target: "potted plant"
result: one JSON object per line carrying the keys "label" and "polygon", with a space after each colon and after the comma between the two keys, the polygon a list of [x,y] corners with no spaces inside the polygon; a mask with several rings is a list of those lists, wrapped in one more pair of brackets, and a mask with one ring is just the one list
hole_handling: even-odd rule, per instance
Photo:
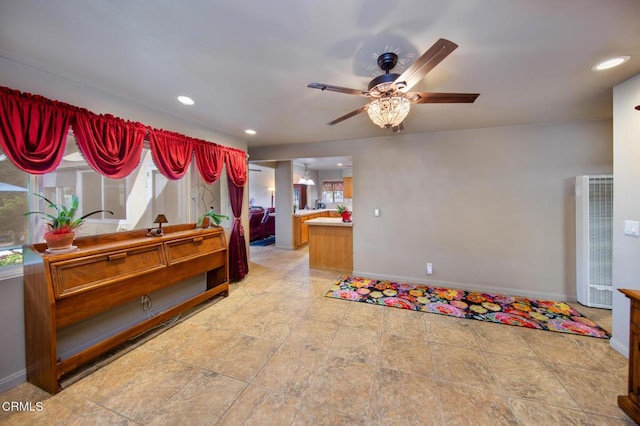
{"label": "potted plant", "polygon": [[102,212],[106,212],[113,215],[113,212],[108,210],[95,210],[80,217],[76,217],[79,201],[77,195],[72,195],[71,207],[68,207],[54,203],[45,197],[39,194],[34,194],[50,204],[47,206],[55,210],[57,214],[52,214],[42,211],[32,211],[25,213],[25,215],[38,214],[48,219],[47,226],[49,231],[44,234],[44,238],[50,250],[61,250],[71,248],[75,235],[74,230],[82,224],[87,217]]}
{"label": "potted plant", "polygon": [[212,221],[215,223],[215,226],[219,226],[222,219],[228,219],[228,216],[215,213],[215,212],[212,206],[209,211],[201,215],[197,223],[196,227],[201,228],[199,227],[206,228],[210,226]]}
{"label": "potted plant", "polygon": [[343,222],[351,222],[351,216],[352,212],[344,205],[338,205],[336,208],[338,212],[341,216]]}

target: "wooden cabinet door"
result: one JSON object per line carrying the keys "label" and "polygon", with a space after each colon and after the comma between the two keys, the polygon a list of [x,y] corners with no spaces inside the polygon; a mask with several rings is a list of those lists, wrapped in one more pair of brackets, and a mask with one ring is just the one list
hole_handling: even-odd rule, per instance
{"label": "wooden cabinet door", "polygon": [[632,401],[636,404],[640,404],[640,301],[632,300],[631,304],[629,354],[629,374],[628,378],[629,396]]}
{"label": "wooden cabinet door", "polygon": [[353,198],[353,186],[352,177],[344,177],[343,180],[343,197],[346,198]]}
{"label": "wooden cabinet door", "polygon": [[302,244],[306,244],[308,242],[309,236],[308,226],[307,224],[303,222],[301,225],[301,230],[300,235],[301,233],[301,239],[300,243]]}

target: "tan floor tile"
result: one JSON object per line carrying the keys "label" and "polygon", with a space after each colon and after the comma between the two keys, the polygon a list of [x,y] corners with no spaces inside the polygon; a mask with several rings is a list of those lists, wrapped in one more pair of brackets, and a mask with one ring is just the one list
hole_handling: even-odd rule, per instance
{"label": "tan floor tile", "polygon": [[176,393],[158,410],[149,415],[144,421],[145,424],[154,425],[196,425],[215,424],[232,404],[247,384],[241,381],[207,371],[201,370],[195,377]]}
{"label": "tan floor tile", "polygon": [[322,352],[327,351],[336,334],[339,324],[334,322],[326,322],[305,318],[302,319],[291,331],[284,343],[295,345],[303,345],[307,348]]}
{"label": "tan floor tile", "polygon": [[394,334],[383,334],[378,357],[378,365],[382,368],[397,370],[422,376],[433,376],[432,356],[430,346],[425,340],[410,338]]}
{"label": "tan floor tile", "polygon": [[503,395],[529,399],[543,403],[559,405],[576,410],[578,405],[552,372],[547,369],[545,364],[537,359],[494,354],[487,359],[498,386],[498,391]]}
{"label": "tan floor tile", "polygon": [[266,363],[281,344],[277,342],[250,336],[239,336],[229,340],[224,351],[211,360],[210,364],[213,371],[248,382],[252,380],[259,371]]}
{"label": "tan floor tile", "polygon": [[432,343],[431,348],[433,368],[436,379],[438,380],[485,389],[492,392],[496,390],[496,384],[492,375],[488,364],[481,352],[475,349],[469,349],[456,346]]}
{"label": "tan floor tile", "polygon": [[333,299],[322,297],[316,301],[312,307],[308,312],[307,319],[338,323],[339,324],[342,320],[349,306],[350,302],[342,300]]}
{"label": "tan floor tile", "polygon": [[450,317],[438,317],[434,314],[433,317],[439,319],[426,322],[426,327],[427,331],[426,336],[429,341],[451,345],[455,345],[470,348],[477,348],[478,344],[474,336],[474,330],[469,323],[472,322],[468,320]]}
{"label": "tan floor tile", "polygon": [[340,413],[348,414],[357,418],[367,415],[369,410],[369,402],[376,370],[373,364],[368,364],[355,360],[333,357],[328,357],[322,367],[311,378],[308,389],[304,396],[305,406],[311,407],[324,406],[330,406]]}
{"label": "tan floor tile", "polygon": [[272,356],[253,381],[253,384],[267,388],[275,392],[285,394],[296,398],[300,398],[308,386],[310,376],[316,372],[324,364],[325,354],[299,345],[285,344]]}
{"label": "tan floor tile", "polygon": [[68,426],[72,425],[77,426],[110,424],[117,425],[134,425],[136,423],[122,415],[93,402],[85,399],[78,395],[63,392],[44,402],[41,411],[22,412],[16,413],[1,423],[4,425],[12,425],[21,426],[25,425]]}
{"label": "tan floor tile", "polygon": [[297,412],[299,401],[282,394],[274,393],[265,388],[255,385],[244,390],[243,392],[217,425],[223,426],[250,425],[260,426],[271,425],[287,425],[291,424]]}
{"label": "tan floor tile", "polygon": [[277,312],[301,318],[306,317],[315,302],[316,298],[308,294],[310,290],[306,289],[299,292],[304,294],[305,297],[291,295],[291,292],[287,292],[288,296],[283,298],[281,302],[273,308],[273,312]]}
{"label": "tan floor tile", "polygon": [[291,331],[300,320],[300,317],[293,316],[288,314],[277,312],[269,312],[244,330],[243,334],[247,335],[280,342],[284,341]]}
{"label": "tan floor tile", "polygon": [[601,365],[608,371],[618,375],[626,379],[628,372],[628,361],[626,357],[611,348],[609,340],[585,337],[570,337],[581,347],[590,354],[590,356],[600,362]]}
{"label": "tan floor tile", "polygon": [[608,416],[623,419],[627,418],[626,414],[617,406],[617,396],[623,394],[627,394],[627,381],[611,373],[574,367],[556,366],[553,370],[556,375],[562,383],[564,387],[585,412]]}
{"label": "tan floor tile", "polygon": [[444,419],[444,424],[449,425],[511,425],[518,424],[512,411],[506,398],[496,393],[470,387],[463,385],[442,382],[437,385],[437,390]]}
{"label": "tan floor tile", "polygon": [[161,354],[152,351],[148,351],[143,345],[105,365],[96,371],[69,386],[67,391],[77,394],[92,400],[97,401],[105,398],[114,392],[114,390],[126,388],[134,374],[144,374],[144,371],[151,371],[159,363],[164,362]]}
{"label": "tan floor tile", "polygon": [[197,370],[192,367],[170,359],[166,359],[136,370],[128,375],[128,381],[121,386],[112,388],[94,401],[109,409],[122,414],[136,421],[142,421],[166,404],[170,398],[197,374]]}
{"label": "tan floor tile", "polygon": [[439,384],[431,379],[395,370],[383,369],[377,369],[371,400],[371,407],[368,419],[374,424],[394,425],[411,424],[421,425],[442,423],[442,419],[437,389]]}
{"label": "tan floor tile", "polygon": [[553,405],[525,399],[509,398],[511,408],[517,419],[519,424],[526,426],[553,425],[573,425],[577,426],[582,425],[593,425],[589,415],[578,410],[559,407]]}
{"label": "tan floor tile", "polygon": [[370,330],[349,326],[343,324],[338,327],[335,337],[329,349],[329,353],[334,356],[351,359],[366,363],[371,362],[375,362],[375,358],[377,354],[380,335],[377,330]]}
{"label": "tan floor tile", "polygon": [[480,350],[483,352],[495,353],[514,356],[537,357],[522,335],[522,329],[518,327],[479,321],[471,321],[470,327],[474,330],[474,334]]}
{"label": "tan floor tile", "polygon": [[385,333],[396,334],[408,337],[423,339],[426,337],[426,329],[423,316],[429,314],[403,309],[387,307],[383,307],[385,315],[383,325],[383,332]]}
{"label": "tan floor tile", "polygon": [[384,307],[358,302],[349,303],[348,309],[342,321],[342,324],[371,330],[372,329],[379,329],[382,324],[384,317]]}
{"label": "tan floor tile", "polygon": [[[604,366],[588,351],[582,346],[577,343],[576,338],[562,333],[552,332],[538,331],[535,333],[529,333],[523,336],[527,343],[543,362],[548,363],[579,366],[596,369],[604,370]],[[583,336],[581,338],[590,338]]]}
{"label": "tan floor tile", "polygon": [[317,425],[335,426],[339,425],[360,426],[371,425],[371,422],[366,422],[363,416],[338,411],[333,404],[329,403],[316,401],[309,399],[304,402],[298,412],[293,423],[294,426]]}

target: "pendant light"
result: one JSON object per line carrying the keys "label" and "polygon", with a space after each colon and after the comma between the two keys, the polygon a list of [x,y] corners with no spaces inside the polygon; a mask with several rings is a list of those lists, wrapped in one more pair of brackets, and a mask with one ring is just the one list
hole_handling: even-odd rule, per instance
{"label": "pendant light", "polygon": [[298,184],[302,184],[310,186],[315,185],[315,183],[308,173],[308,167],[306,163],[304,163],[305,168],[304,175],[299,179]]}

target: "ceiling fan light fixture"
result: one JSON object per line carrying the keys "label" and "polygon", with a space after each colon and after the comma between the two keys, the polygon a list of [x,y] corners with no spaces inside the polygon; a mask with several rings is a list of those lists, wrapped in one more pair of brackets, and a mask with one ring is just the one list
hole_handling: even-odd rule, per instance
{"label": "ceiling fan light fixture", "polygon": [[367,108],[367,112],[372,122],[382,128],[389,128],[399,126],[409,113],[410,107],[410,101],[401,96],[389,96],[376,99],[369,104]]}

